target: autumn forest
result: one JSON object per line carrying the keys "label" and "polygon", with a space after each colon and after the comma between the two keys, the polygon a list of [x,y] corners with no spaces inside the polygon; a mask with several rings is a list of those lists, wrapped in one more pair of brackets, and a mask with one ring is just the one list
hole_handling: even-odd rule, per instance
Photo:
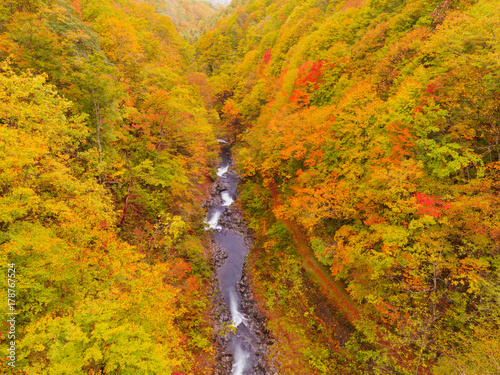
{"label": "autumn forest", "polygon": [[[192,0],[0,0],[0,196],[1,374],[40,375],[229,375],[294,374],[500,375],[500,0],[234,0],[230,3]],[[220,297],[219,260],[214,260],[217,234],[226,233],[206,214],[221,192],[226,220],[238,221],[232,230],[244,233],[249,252],[244,263],[244,287],[239,284],[242,320],[251,331],[256,318],[264,328],[254,334],[262,344],[250,356],[223,341],[240,335],[234,316],[241,311]],[[238,178],[237,193],[229,197],[222,178]]]}

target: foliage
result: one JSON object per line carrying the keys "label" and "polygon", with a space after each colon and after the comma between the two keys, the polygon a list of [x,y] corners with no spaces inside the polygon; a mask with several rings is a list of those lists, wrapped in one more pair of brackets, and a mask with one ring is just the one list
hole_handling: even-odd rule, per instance
{"label": "foliage", "polygon": [[217,153],[212,127],[218,115],[205,104],[202,87],[188,79],[192,53],[168,17],[157,14],[152,6],[136,1],[55,0],[16,2],[1,7],[0,58],[3,62],[0,78],[0,155],[0,242],[3,271],[8,262],[14,262],[20,271],[19,290],[20,326],[23,333],[19,341],[19,367],[26,373],[52,374],[61,373],[132,373],[136,374],[205,373],[210,365],[211,333],[206,313],[208,302],[205,290],[210,274],[202,243],[202,186]]}
{"label": "foliage", "polygon": [[[499,1],[359,1],[337,2],[254,1],[246,2],[222,20],[197,43],[200,60],[214,81],[225,75],[232,96],[224,102],[236,107],[246,123],[237,155],[246,186],[242,194],[251,226],[257,230],[271,221],[293,222],[308,236],[314,254],[338,280],[344,282],[350,295],[375,324],[383,325],[384,333],[406,359],[399,371],[415,374],[433,366],[436,373],[473,373],[475,368],[486,374],[496,371],[487,345],[497,347],[499,342],[484,331],[497,332],[500,322],[493,313],[488,319],[481,312],[489,309],[490,301],[498,299],[499,202],[497,198],[500,149],[498,142],[499,88],[497,82],[499,42],[495,36],[500,32]],[[395,354],[382,345],[370,324],[358,324],[360,345],[353,344],[359,356],[374,363],[374,372],[386,372]],[[279,198],[273,205],[263,203],[262,198],[276,185]],[[262,245],[278,257],[279,249]]]}
{"label": "foliage", "polygon": [[[153,6],[134,0],[21,0],[0,5],[0,133],[0,242],[3,265],[13,261],[26,271],[19,281],[25,334],[19,341],[30,373],[176,373],[206,373],[194,363],[211,351],[208,329],[203,313],[208,303],[203,294],[208,270],[198,232],[203,215],[199,202],[205,177],[216,156],[214,123],[220,122],[219,132],[238,142],[237,157],[245,183],[240,196],[261,248],[251,261],[259,295],[271,319],[270,327],[291,356],[278,355],[282,373],[330,373],[332,368],[344,373],[492,373],[497,371],[499,274],[500,213],[500,106],[499,65],[500,2],[496,0],[373,0],[361,1],[235,0],[193,47],[184,42],[170,18],[158,14]],[[318,267],[345,286],[351,303],[364,314],[362,320],[344,316],[353,329],[341,350],[328,339],[332,329],[313,308],[299,250],[309,247]],[[186,1],[176,10],[178,26],[191,17],[194,24],[213,10],[209,5]],[[190,72],[195,56],[202,72]],[[165,11],[165,4],[153,3],[157,11]]]}
{"label": "foliage", "polygon": [[215,17],[217,13],[223,9],[223,6],[213,2],[196,0],[172,0],[168,1],[148,0],[149,3],[154,6],[158,13],[168,15],[176,25],[180,33],[189,41],[194,41],[202,35],[211,19]]}

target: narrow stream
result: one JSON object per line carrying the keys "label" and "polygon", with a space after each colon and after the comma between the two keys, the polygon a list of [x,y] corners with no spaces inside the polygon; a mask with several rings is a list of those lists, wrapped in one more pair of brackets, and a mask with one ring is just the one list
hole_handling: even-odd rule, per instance
{"label": "narrow stream", "polygon": [[256,335],[249,327],[247,319],[241,310],[241,303],[242,299],[237,287],[238,283],[242,277],[244,259],[249,251],[242,234],[221,222],[231,223],[232,217],[220,220],[226,211],[235,201],[239,179],[232,167],[228,149],[224,147],[221,155],[222,161],[218,169],[221,204],[210,207],[207,214],[207,229],[212,229],[212,239],[228,254],[225,262],[217,268],[217,276],[219,288],[230,311],[234,332],[229,333],[229,347],[225,350],[233,356],[231,375],[243,375],[252,374],[256,359],[256,351],[258,347],[258,339]]}

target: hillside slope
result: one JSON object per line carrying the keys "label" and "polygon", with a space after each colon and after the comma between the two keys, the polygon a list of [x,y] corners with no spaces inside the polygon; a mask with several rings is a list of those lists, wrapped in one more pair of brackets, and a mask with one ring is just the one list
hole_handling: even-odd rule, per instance
{"label": "hillside slope", "polygon": [[[227,131],[242,142],[237,156],[247,183],[241,192],[250,222],[261,237],[263,252],[254,259],[257,287],[268,302],[269,315],[286,319],[292,331],[301,325],[302,309],[277,305],[276,295],[289,299],[278,283],[301,256],[289,244],[294,236],[283,223],[291,223],[300,228],[318,260],[341,282],[365,314],[348,344],[358,361],[372,364],[371,372],[384,373],[399,365],[393,361],[396,348],[409,359],[399,371],[412,374],[430,372],[438,374],[489,374],[499,370],[494,354],[500,349],[499,272],[500,244],[500,127],[499,42],[497,36],[500,31],[500,1],[405,1],[401,0],[335,1],[243,1],[198,42],[199,60],[219,90],[217,105]],[[309,354],[297,352],[295,359],[313,372],[332,366],[327,354]],[[380,331],[381,326],[393,347],[375,350]],[[273,205],[268,189],[276,185],[283,204]],[[287,275],[300,287],[296,273]]]}
{"label": "hillside slope", "polygon": [[197,0],[148,0],[148,3],[154,6],[158,13],[169,16],[176,26],[181,34],[188,40],[193,41],[198,39],[203,33],[207,23],[219,12],[224,8],[220,2]]}
{"label": "hillside slope", "polygon": [[204,184],[217,155],[217,147],[212,128],[218,114],[206,108],[198,86],[192,83],[194,76],[203,81],[203,74],[188,72],[192,61],[191,47],[183,40],[168,17],[158,15],[151,6],[139,1],[78,0],[35,1],[1,4],[0,57],[0,265],[3,275],[14,275],[7,286],[7,277],[2,278],[2,299],[15,301],[2,307],[2,312],[16,313],[14,336],[7,339],[6,330],[0,337],[1,346],[15,346],[15,357],[10,365],[2,361],[1,374],[207,374],[213,364],[212,331],[207,316],[209,301],[206,291],[210,273],[202,242],[205,238],[202,222],[204,213],[200,203]]}

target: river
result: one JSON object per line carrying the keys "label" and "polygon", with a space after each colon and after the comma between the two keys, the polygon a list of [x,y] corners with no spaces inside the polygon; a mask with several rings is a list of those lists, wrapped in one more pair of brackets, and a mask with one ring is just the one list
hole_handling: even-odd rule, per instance
{"label": "river", "polygon": [[218,288],[224,298],[225,304],[224,308],[229,310],[232,328],[226,329],[228,336],[223,351],[232,358],[231,371],[226,374],[238,375],[262,374],[262,361],[259,357],[263,356],[262,349],[262,332],[253,332],[257,329],[255,323],[250,322],[257,314],[253,312],[249,318],[242,311],[242,296],[240,292],[245,258],[249,251],[247,234],[245,230],[241,230],[241,223],[238,210],[233,206],[237,198],[237,188],[239,181],[239,177],[232,164],[229,147],[223,145],[221,155],[222,160],[217,169],[218,180],[215,187],[211,203],[207,213],[207,230],[211,230],[211,235],[217,247],[224,252],[225,260],[217,265],[216,269]]}

